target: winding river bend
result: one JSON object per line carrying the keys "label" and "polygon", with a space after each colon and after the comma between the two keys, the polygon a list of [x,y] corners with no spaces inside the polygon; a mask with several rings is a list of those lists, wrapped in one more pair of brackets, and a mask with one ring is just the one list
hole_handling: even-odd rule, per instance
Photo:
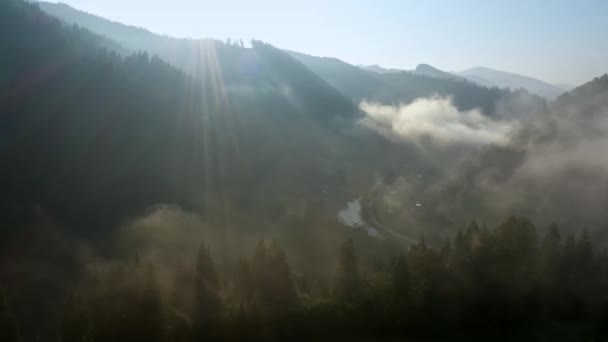
{"label": "winding river bend", "polygon": [[377,181],[362,198],[356,198],[347,203],[346,207],[338,212],[337,216],[339,221],[346,226],[353,228],[362,229],[366,230],[369,236],[382,239],[385,238],[393,238],[401,241],[409,245],[417,243],[418,239],[414,237],[406,235],[382,223],[377,214],[377,207],[376,202],[382,200],[382,194],[385,189],[381,183]]}

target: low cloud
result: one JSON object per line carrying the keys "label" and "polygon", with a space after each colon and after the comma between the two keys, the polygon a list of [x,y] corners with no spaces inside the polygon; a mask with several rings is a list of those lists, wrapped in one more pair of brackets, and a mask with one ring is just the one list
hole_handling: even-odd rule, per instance
{"label": "low cloud", "polygon": [[[497,219],[513,214],[527,216],[543,227],[555,222],[565,230],[576,232],[586,227],[599,236],[608,237],[608,212],[606,208],[608,197],[608,160],[605,156],[608,149],[608,77],[595,81],[550,104],[546,110],[524,119],[518,124],[518,130],[509,135],[513,138],[508,145],[485,149],[478,157],[450,176],[445,185],[437,181],[435,197],[437,203],[446,203],[444,207],[453,206],[444,212],[446,217],[454,217],[458,215],[484,215],[484,218]],[[447,200],[452,193],[458,196]],[[478,202],[484,205],[480,211]]]}
{"label": "low cloud", "polygon": [[458,111],[450,98],[433,97],[419,99],[409,104],[397,106],[385,105],[363,101],[360,105],[360,109],[367,113],[364,124],[393,139],[405,139],[418,144],[427,143],[444,146],[451,144],[477,145],[494,144],[505,144],[508,140],[507,135],[512,131],[514,123],[494,120],[483,115],[480,110]]}
{"label": "low cloud", "polygon": [[189,259],[193,259],[202,241],[208,240],[215,237],[210,229],[201,219],[198,215],[183,210],[175,206],[159,205],[148,213],[138,218],[121,228],[118,242],[124,246],[124,250],[137,253],[139,257],[146,261],[151,261],[157,263],[168,256]]}

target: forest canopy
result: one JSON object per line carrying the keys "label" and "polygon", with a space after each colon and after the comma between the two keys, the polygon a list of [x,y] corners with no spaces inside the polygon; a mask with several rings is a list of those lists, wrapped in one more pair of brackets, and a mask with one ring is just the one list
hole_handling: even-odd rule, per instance
{"label": "forest canopy", "polygon": [[[284,49],[259,40],[176,38],[110,20],[61,4],[16,0],[2,0],[0,10],[0,341],[91,341],[370,340],[539,340],[602,341],[608,339],[608,255],[606,251],[608,168],[604,156],[608,143],[608,75],[599,76],[556,97],[559,87],[530,77],[483,68],[451,73],[422,63],[412,70],[364,66]],[[496,84],[522,84],[530,87],[500,87]]]}

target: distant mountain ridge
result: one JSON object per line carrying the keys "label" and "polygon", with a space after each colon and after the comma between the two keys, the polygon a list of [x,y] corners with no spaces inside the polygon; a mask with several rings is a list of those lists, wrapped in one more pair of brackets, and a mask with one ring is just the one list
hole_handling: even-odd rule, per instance
{"label": "distant mountain ridge", "polygon": [[362,69],[380,74],[393,73],[398,73],[406,71],[404,70],[392,68],[384,68],[378,65],[370,65],[366,66],[364,65],[360,65],[358,66]]}
{"label": "distant mountain ridge", "polygon": [[416,69],[411,72],[418,75],[421,75],[438,78],[449,79],[453,79],[463,81],[467,80],[462,77],[456,76],[453,74],[443,71],[432,66],[427,64],[419,64]]}
{"label": "distant mountain ridge", "polygon": [[522,88],[539,95],[549,100],[552,100],[556,98],[566,90],[538,79],[513,73],[501,71],[485,67],[475,67],[459,72],[453,72],[453,74],[466,78],[473,82],[486,86],[495,86],[501,88],[508,88],[515,89]]}
{"label": "distant mountain ridge", "polygon": [[426,64],[421,64],[414,70],[385,69],[379,66],[354,66],[335,58],[318,57],[289,51],[289,53],[330,84],[357,103],[365,100],[393,105],[409,103],[419,98],[426,98],[434,96],[450,97],[459,110],[479,109],[486,115],[505,118],[512,118],[512,114],[533,113],[543,108],[545,104],[545,100],[538,96],[518,89],[507,90],[494,87],[483,86],[459,76],[438,69]]}
{"label": "distant mountain ridge", "polygon": [[485,67],[476,67],[458,72],[449,72],[441,70],[428,64],[418,64],[415,70],[387,69],[377,65],[365,66],[361,66],[362,69],[380,74],[384,74],[404,72],[410,72],[414,74],[446,79],[451,79],[466,80],[485,87],[509,88],[515,90],[520,88],[543,97],[548,100],[553,100],[563,93],[574,88],[575,86],[563,83],[554,84],[550,84],[541,80],[526,76],[513,73],[496,70]]}

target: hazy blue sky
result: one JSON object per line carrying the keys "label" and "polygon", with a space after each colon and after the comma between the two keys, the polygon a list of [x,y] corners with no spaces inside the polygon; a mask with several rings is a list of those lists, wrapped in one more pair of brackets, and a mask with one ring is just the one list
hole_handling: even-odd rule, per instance
{"label": "hazy blue sky", "polygon": [[583,83],[608,71],[608,0],[548,0],[544,1],[524,0],[509,1],[477,0],[412,1],[402,0],[316,0],[297,1],[281,0],[170,0],[62,0],[74,7],[128,24],[144,27],[156,32],[176,36],[220,38],[260,39],[279,47],[315,55],[336,57],[354,64],[378,64],[385,67],[410,69],[421,63],[427,63],[447,71],[457,71],[476,66],[484,66],[528,75],[552,82]]}

